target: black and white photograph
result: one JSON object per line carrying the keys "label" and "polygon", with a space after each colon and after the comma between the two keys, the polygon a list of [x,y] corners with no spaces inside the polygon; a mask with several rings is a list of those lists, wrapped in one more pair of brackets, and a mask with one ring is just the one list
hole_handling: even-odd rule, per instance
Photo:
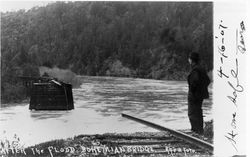
{"label": "black and white photograph", "polygon": [[[1,1],[1,96],[0,119],[0,156],[41,157],[90,157],[94,156],[103,157],[109,156],[126,157],[155,157],[176,156],[207,157],[228,155],[246,155],[246,114],[247,84],[246,61],[248,49],[245,45],[246,31],[246,9],[243,4],[247,4],[244,0],[236,6],[232,3],[217,3],[213,1],[83,1]],[[240,14],[233,11],[227,15],[228,8],[238,10]],[[225,149],[232,150],[225,153]],[[221,149],[222,145],[226,148]]]}

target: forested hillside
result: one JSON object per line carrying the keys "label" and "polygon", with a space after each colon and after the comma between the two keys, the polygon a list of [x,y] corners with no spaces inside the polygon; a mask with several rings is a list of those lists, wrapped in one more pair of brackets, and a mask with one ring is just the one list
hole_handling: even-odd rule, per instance
{"label": "forested hillside", "polygon": [[189,68],[187,60],[188,53],[192,51],[197,51],[201,56],[203,60],[203,64],[210,71],[213,67],[213,45],[212,22],[212,3],[164,2],[58,2],[49,4],[45,7],[36,7],[26,11],[22,10],[14,12],[1,13],[1,100],[5,102],[22,99],[24,96],[23,92],[24,88],[16,76],[39,76],[39,67],[44,66],[51,67],[57,67],[63,69],[69,69],[80,75],[135,77],[159,79],[185,80]]}

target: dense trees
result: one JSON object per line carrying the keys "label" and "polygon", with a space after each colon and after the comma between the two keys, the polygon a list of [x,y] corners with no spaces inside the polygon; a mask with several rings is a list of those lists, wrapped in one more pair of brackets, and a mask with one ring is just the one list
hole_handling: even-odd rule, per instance
{"label": "dense trees", "polygon": [[27,11],[21,10],[17,12],[9,12],[1,14],[1,49],[2,97],[5,96],[8,86],[19,83],[14,76],[20,75],[39,76],[38,67],[40,66],[57,67],[65,69],[70,69],[77,74],[86,75],[99,75],[128,76],[159,79],[172,79],[183,80],[188,69],[187,54],[191,51],[195,51],[199,52],[204,60],[204,64],[208,69],[212,69],[213,42],[212,33],[212,3],[164,2],[56,2],[43,7],[39,7],[33,8]]}

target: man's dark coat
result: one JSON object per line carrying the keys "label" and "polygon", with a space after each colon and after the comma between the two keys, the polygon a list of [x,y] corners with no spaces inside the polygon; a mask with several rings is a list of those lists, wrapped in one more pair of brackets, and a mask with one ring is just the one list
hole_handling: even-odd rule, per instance
{"label": "man's dark coat", "polygon": [[189,118],[192,128],[193,131],[198,132],[203,132],[203,122],[202,105],[203,99],[205,99],[209,97],[208,90],[207,88],[210,82],[210,81],[206,73],[205,69],[203,69],[200,65],[196,64],[197,65],[193,65],[189,75],[188,76],[188,84],[189,88],[188,95],[188,114]]}

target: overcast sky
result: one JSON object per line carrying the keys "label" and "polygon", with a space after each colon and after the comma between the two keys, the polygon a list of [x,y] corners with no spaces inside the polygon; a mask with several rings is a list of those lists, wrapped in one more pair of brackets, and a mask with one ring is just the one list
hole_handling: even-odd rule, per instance
{"label": "overcast sky", "polygon": [[51,1],[3,1],[1,0],[0,3],[0,10],[1,12],[12,11],[16,11],[22,9],[28,10],[32,8],[32,7],[39,6],[44,6],[48,4],[49,3],[51,3]]}

